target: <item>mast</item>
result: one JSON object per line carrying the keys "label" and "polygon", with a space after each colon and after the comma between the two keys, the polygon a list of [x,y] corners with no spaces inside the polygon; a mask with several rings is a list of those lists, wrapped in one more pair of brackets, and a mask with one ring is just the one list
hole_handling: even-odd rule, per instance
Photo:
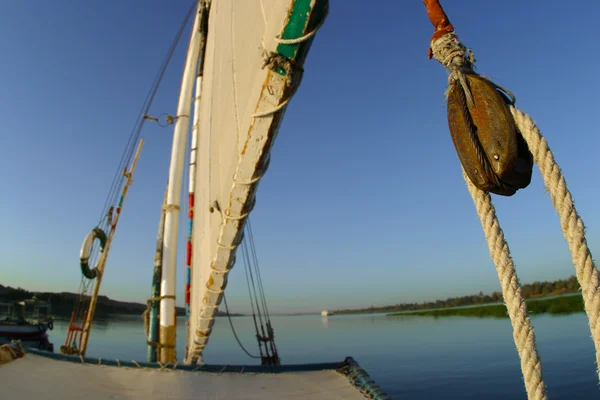
{"label": "mast", "polygon": [[159,327],[158,314],[159,304],[155,299],[159,298],[160,294],[160,287],[162,275],[163,242],[164,238],[165,210],[164,206],[166,202],[167,191],[165,187],[165,192],[162,206],[158,232],[153,275],[152,282],[152,296],[150,301],[150,312],[148,322],[148,330],[147,334],[148,338],[148,349],[147,356],[148,362],[157,362],[157,347],[156,345],[159,339]]}
{"label": "mast", "polygon": [[201,44],[200,45],[198,65],[196,80],[191,145],[190,154],[189,177],[188,210],[188,232],[186,254],[186,274],[185,297],[186,320],[189,321],[191,288],[192,238],[194,211],[195,193],[196,165],[198,140],[200,129],[199,125],[200,117],[200,103],[202,88],[203,73],[208,25],[208,15],[210,6],[210,2],[204,2],[201,12],[200,37]]}
{"label": "mast", "polygon": [[197,11],[192,29],[184,68],[174,129],[174,133],[167,190],[167,200],[164,205],[165,215],[160,301],[160,363],[175,363],[175,345],[176,341],[175,318],[176,265],[177,257],[177,246],[182,184],[186,142],[189,125],[189,114],[191,110],[192,93],[200,43],[199,31],[202,2],[198,1]]}
{"label": "mast", "polygon": [[91,298],[87,314],[83,326],[82,338],[78,355],[85,356],[90,333],[97,303],[98,296],[109,251],[119,218],[122,207],[129,188],[132,182],[132,177],[144,142],[141,138],[135,156],[130,167],[129,171],[124,170],[123,174],[126,178],[126,182],[123,188],[122,192],[108,236],[104,247],[101,251],[96,269],[97,275],[93,294]]}

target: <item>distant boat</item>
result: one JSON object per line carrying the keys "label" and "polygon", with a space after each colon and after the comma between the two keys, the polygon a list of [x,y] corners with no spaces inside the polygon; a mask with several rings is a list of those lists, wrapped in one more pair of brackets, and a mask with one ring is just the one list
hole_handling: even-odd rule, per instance
{"label": "distant boat", "polygon": [[9,340],[36,340],[45,336],[48,329],[53,330],[53,318],[51,315],[51,308],[49,303],[39,300],[35,298],[13,303],[9,302],[0,303],[0,337]]}
{"label": "distant boat", "polygon": [[323,317],[335,315],[333,312],[330,312],[326,310],[322,310],[324,311],[321,311],[321,316],[323,316]]}

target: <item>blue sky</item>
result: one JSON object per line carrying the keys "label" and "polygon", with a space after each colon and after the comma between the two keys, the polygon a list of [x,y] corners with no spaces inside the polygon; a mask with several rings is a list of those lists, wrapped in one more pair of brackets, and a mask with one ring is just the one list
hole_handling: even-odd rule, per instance
{"label": "blue sky", "polygon": [[[364,1],[332,0],[329,18],[317,36],[306,63],[303,84],[290,105],[273,150],[270,169],[260,185],[252,221],[266,294],[272,311],[307,311],[328,308],[380,305],[499,290],[498,280],[449,135],[443,98],[447,76],[441,64],[427,58],[428,42],[433,30],[421,1],[384,1],[368,7]],[[79,283],[78,253],[83,237],[96,223],[117,164],[147,90],[191,1],[37,1],[6,3],[0,16],[0,46],[3,50],[0,97],[2,194],[0,198],[0,283],[34,290],[76,291]],[[518,106],[534,118],[553,150],[588,229],[588,241],[592,251],[600,251],[600,225],[598,169],[595,159],[600,144],[596,116],[599,106],[598,53],[594,51],[599,2],[581,1],[575,6],[563,1],[445,1],[444,6],[462,41],[476,53],[478,71],[515,93]],[[102,289],[110,298],[144,301],[149,295],[158,219],[168,171],[172,130],[148,124],[143,133],[146,142],[113,245]],[[531,186],[510,198],[493,197],[522,282],[569,277],[574,271],[558,220],[536,168]],[[185,42],[176,52],[151,113],[175,112],[185,49]],[[249,308],[241,264],[230,275],[228,293],[232,309],[244,312]],[[183,302],[184,249],[181,245],[178,270],[178,303]]]}

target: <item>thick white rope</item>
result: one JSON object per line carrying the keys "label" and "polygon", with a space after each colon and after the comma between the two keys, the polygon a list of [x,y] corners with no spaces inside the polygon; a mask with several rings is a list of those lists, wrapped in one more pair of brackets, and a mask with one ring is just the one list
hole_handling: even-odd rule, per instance
{"label": "thick white rope", "polygon": [[463,176],[467,184],[468,189],[475,204],[476,210],[481,222],[488,245],[490,256],[495,264],[503,295],[513,330],[513,337],[519,355],[527,393],[529,399],[546,399],[546,392],[541,363],[536,347],[534,330],[529,318],[526,305],[518,279],[514,263],[510,254],[509,246],[505,240],[503,232],[496,215],[495,209],[492,203],[490,194],[475,187],[463,171]]}
{"label": "thick white rope", "polygon": [[[589,320],[589,324],[596,351],[596,359],[597,367],[600,366],[600,294],[598,273],[585,237],[585,226],[577,212],[570,192],[567,187],[565,179],[548,146],[547,142],[542,135],[530,116],[511,106],[510,108],[518,128],[521,132],[533,156],[534,162],[538,165],[546,188],[549,193],[553,204],[560,218],[560,222],[564,237],[568,244],[570,250],[578,281],[581,287],[585,310]],[[597,369],[597,373],[600,379],[600,370]]]}
{"label": "thick white rope", "polygon": [[[463,171],[463,175],[481,221],[491,257],[494,262],[501,285],[503,296],[513,330],[513,337],[521,362],[521,368],[525,383],[528,398],[537,400],[546,399],[546,389],[543,377],[541,361],[536,348],[534,329],[529,319],[525,302],[517,276],[515,266],[498,220],[492,203],[490,194],[475,187]],[[449,75],[449,86],[456,83],[462,86],[469,103],[473,104],[473,99],[467,84],[465,74],[474,73],[473,69],[474,55],[458,39],[455,33],[451,32],[432,42],[431,46],[434,58],[447,68]]]}

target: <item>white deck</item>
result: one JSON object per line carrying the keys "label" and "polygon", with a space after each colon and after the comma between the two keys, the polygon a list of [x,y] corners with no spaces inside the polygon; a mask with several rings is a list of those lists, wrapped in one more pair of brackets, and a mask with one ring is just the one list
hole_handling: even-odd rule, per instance
{"label": "white deck", "polygon": [[109,399],[114,400],[191,399],[316,399],[365,399],[363,395],[351,386],[347,378],[334,371],[322,371],[272,374],[232,373],[217,373],[143,369],[94,365],[55,360],[40,356],[28,354],[24,357],[0,366],[0,385],[7,398],[23,400],[55,399],[66,400],[99,400]]}

